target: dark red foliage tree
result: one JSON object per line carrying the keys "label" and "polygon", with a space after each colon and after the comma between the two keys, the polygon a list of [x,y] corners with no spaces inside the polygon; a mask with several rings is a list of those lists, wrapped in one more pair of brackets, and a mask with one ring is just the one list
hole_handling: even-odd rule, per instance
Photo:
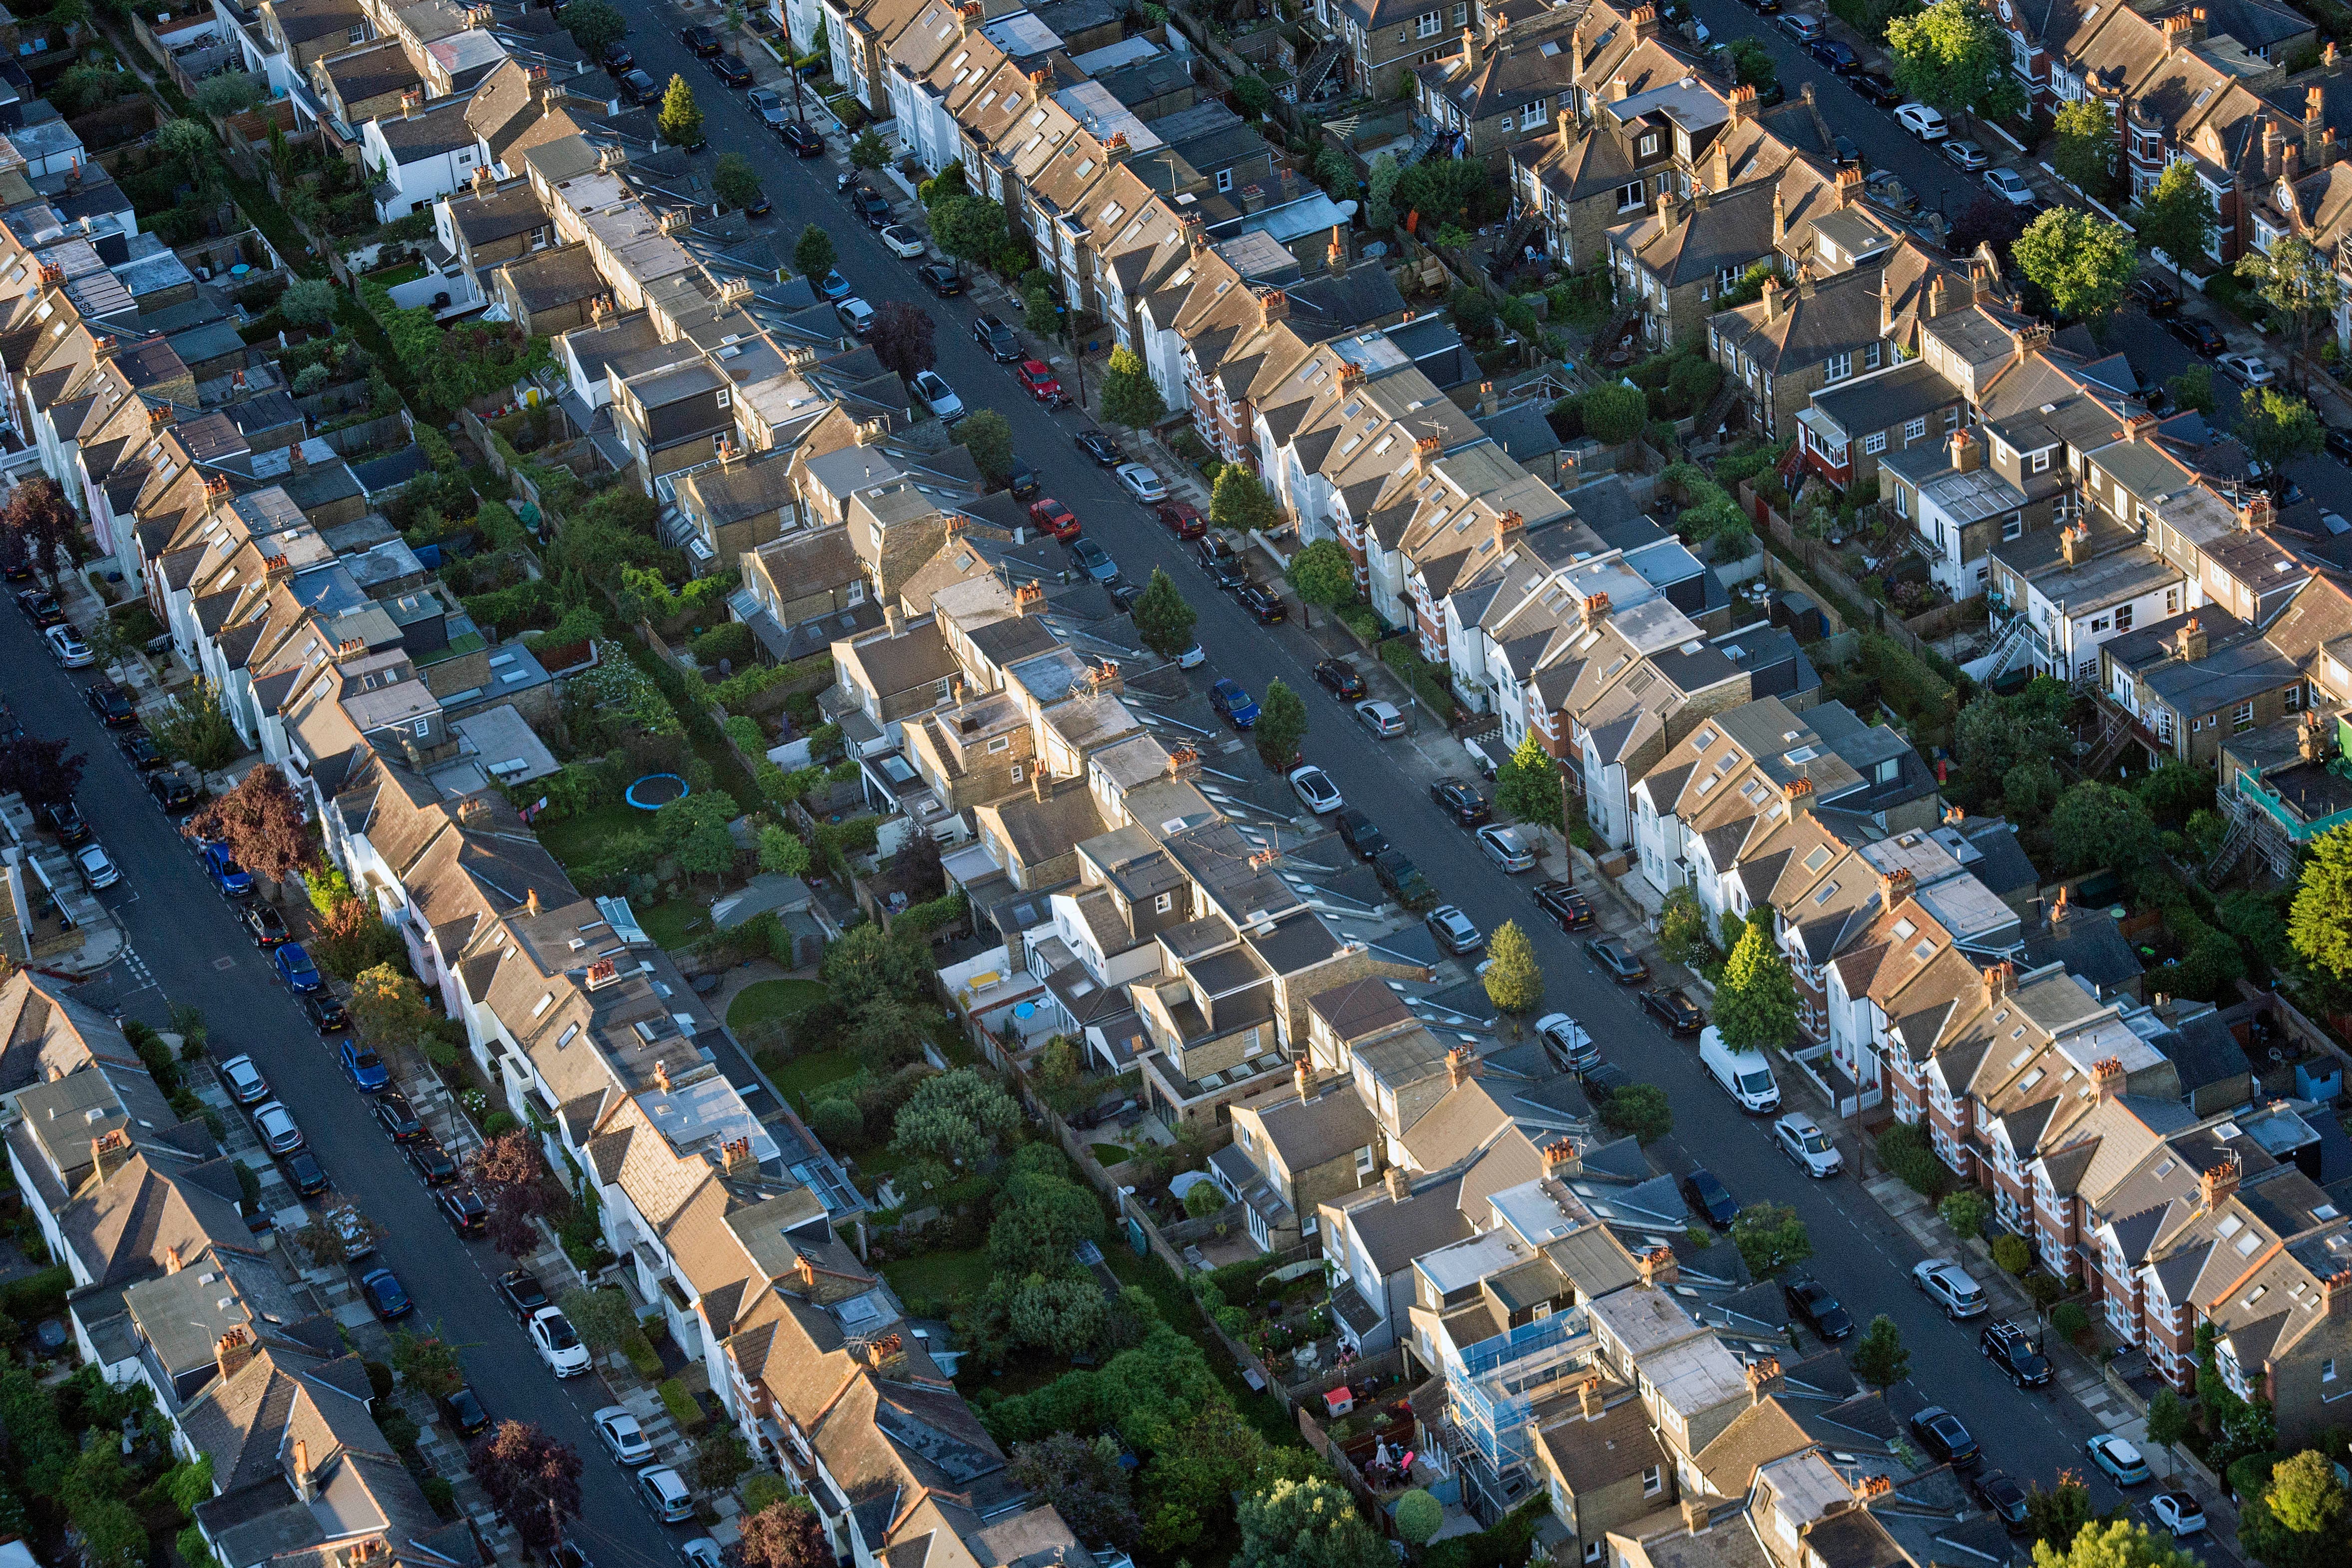
{"label": "dark red foliage tree", "polygon": [[734,1568],[833,1568],[835,1556],[815,1512],[806,1500],[797,1497],[775,1501],[741,1522],[741,1537],[732,1552]]}
{"label": "dark red foliage tree", "polygon": [[904,301],[888,301],[878,310],[870,340],[884,367],[908,379],[936,363],[935,326],[931,317],[919,307]]}
{"label": "dark red foliage tree", "polygon": [[529,1133],[516,1130],[486,1141],[469,1158],[469,1173],[488,1206],[488,1236],[498,1251],[518,1259],[539,1246],[540,1237],[532,1221],[549,1208],[543,1159]]}
{"label": "dark red foliage tree", "polygon": [[300,802],[278,767],[265,763],[253,767],[236,787],[198,812],[191,820],[196,830],[227,844],[236,858],[250,872],[271,881],[282,881],[291,871],[317,862],[315,843]]}
{"label": "dark red foliage tree", "polygon": [[475,1441],[468,1453],[471,1468],[496,1507],[506,1516],[528,1546],[544,1551],[562,1540],[564,1521],[580,1516],[582,1460],[574,1448],[553,1438],[534,1425],[509,1419]]}
{"label": "dark red foliage tree", "polygon": [[80,520],[58,483],[45,476],[18,484],[0,513],[0,531],[6,534],[6,552],[10,560],[33,563],[54,589],[63,565],[71,563],[71,543],[80,531]]}
{"label": "dark red foliage tree", "polygon": [[70,800],[78,788],[87,760],[86,754],[65,755],[68,742],[22,736],[0,745],[0,793],[18,791],[28,805],[62,805]]}

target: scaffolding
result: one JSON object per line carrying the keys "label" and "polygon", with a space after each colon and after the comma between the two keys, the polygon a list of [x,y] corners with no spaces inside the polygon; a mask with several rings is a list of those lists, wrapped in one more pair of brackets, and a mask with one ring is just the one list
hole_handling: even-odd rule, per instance
{"label": "scaffolding", "polygon": [[1464,1349],[1459,1364],[1447,1370],[1449,1413],[1469,1452],[1493,1478],[1506,1502],[1523,1491],[1533,1456],[1528,1426],[1534,1401],[1554,1391],[1556,1385],[1584,1370],[1591,1359],[1591,1341],[1583,1311],[1573,1309],[1531,1321]]}

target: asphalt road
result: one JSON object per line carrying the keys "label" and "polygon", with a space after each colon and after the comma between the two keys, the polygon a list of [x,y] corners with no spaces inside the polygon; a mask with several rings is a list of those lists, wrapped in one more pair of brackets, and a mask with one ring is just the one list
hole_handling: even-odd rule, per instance
{"label": "asphalt road", "polygon": [[641,1507],[594,1436],[587,1414],[605,1400],[603,1381],[592,1376],[558,1383],[494,1293],[493,1281],[508,1262],[485,1242],[458,1240],[338,1067],[332,1049],[315,1034],[179,837],[84,703],[93,673],[59,671],[21,616],[0,616],[0,667],[9,670],[5,699],[32,735],[66,738],[89,759],[77,801],[94,835],[123,870],[123,881],[101,895],[126,929],[131,952],[85,989],[89,999],[164,1027],[170,1002],[195,1003],[207,1014],[214,1059],[249,1053],[293,1114],[333,1184],[388,1231],[367,1267],[390,1266],[417,1303],[410,1326],[433,1326],[461,1352],[470,1383],[493,1418],[531,1421],[581,1451],[584,1512],[572,1532],[598,1568],[676,1568],[673,1546],[698,1531],[660,1527]]}

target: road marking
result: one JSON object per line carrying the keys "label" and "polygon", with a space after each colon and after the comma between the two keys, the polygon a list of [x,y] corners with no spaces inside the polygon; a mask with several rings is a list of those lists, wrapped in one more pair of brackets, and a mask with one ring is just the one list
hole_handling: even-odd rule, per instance
{"label": "road marking", "polygon": [[236,961],[233,956],[223,956],[213,961],[212,967],[217,971],[226,972],[235,968]]}

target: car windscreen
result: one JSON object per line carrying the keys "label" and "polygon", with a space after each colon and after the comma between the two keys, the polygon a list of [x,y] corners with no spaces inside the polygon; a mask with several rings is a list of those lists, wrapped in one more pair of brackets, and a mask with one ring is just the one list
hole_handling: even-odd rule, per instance
{"label": "car windscreen", "polygon": [[1755,1072],[1740,1075],[1738,1081],[1742,1091],[1752,1094],[1761,1094],[1772,1090],[1775,1086],[1774,1079],[1769,1070],[1759,1070]]}

